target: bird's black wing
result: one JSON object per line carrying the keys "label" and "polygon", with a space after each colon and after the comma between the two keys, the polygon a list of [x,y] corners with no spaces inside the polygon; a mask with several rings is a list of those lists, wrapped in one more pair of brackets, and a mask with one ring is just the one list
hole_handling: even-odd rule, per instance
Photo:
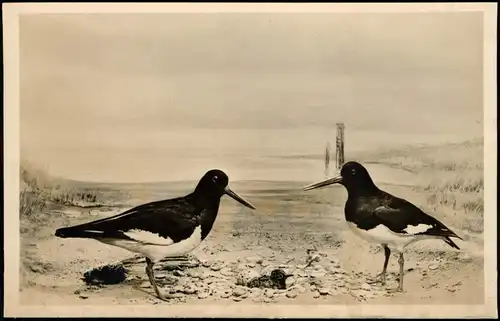
{"label": "bird's black wing", "polygon": [[406,200],[384,193],[383,201],[373,211],[373,215],[392,231],[396,233],[408,235],[424,235],[461,238],[442,223],[433,217],[425,213],[420,209]]}
{"label": "bird's black wing", "polygon": [[168,245],[172,243],[178,242],[189,237],[200,223],[200,218],[201,209],[197,208],[191,203],[187,197],[153,202],[141,205],[114,216],[66,228],[59,229],[55,234],[64,237],[113,238],[138,241],[147,244],[153,244]]}

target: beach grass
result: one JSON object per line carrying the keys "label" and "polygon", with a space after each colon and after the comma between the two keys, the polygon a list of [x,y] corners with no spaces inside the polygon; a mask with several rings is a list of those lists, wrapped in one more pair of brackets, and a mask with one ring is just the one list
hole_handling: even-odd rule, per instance
{"label": "beach grass", "polygon": [[34,166],[29,161],[22,161],[20,165],[20,215],[27,217],[31,217],[47,208],[48,204],[52,203],[69,206],[88,207],[95,207],[104,204],[105,200],[98,190],[93,190],[87,188],[83,189],[76,186],[71,186],[63,181],[53,178],[44,171]]}

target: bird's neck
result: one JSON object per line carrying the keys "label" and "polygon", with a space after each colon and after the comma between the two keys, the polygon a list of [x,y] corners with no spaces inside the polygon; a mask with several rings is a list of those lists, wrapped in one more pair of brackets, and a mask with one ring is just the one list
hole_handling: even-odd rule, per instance
{"label": "bird's neck", "polygon": [[349,198],[353,199],[359,197],[364,197],[374,195],[379,193],[381,191],[373,184],[364,184],[364,185],[353,187],[347,187],[348,197]]}
{"label": "bird's neck", "polygon": [[213,209],[217,210],[219,206],[221,197],[219,196],[221,195],[212,195],[204,193],[200,193],[196,190],[188,196],[190,198],[192,203],[198,208],[203,209]]}
{"label": "bird's neck", "polygon": [[220,198],[214,197],[201,197],[195,193],[193,193],[188,196],[191,198],[193,204],[197,207],[198,211],[197,211],[201,217],[201,227],[202,239],[205,239],[209,233],[214,223],[217,216],[220,204]]}

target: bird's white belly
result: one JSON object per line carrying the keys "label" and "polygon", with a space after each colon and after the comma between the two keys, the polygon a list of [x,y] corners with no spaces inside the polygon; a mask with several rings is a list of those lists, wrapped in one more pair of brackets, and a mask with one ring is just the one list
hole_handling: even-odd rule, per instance
{"label": "bird's white belly", "polygon": [[400,252],[408,245],[419,240],[426,238],[426,236],[420,235],[407,235],[395,233],[385,226],[381,224],[369,230],[364,230],[357,227],[354,223],[348,222],[348,225],[350,228],[356,235],[369,242],[381,244],[385,244],[390,247]]}
{"label": "bird's white belly", "polygon": [[173,257],[185,255],[198,247],[201,242],[201,228],[199,225],[190,237],[179,242],[167,245],[157,244],[147,244],[131,240],[113,239],[104,239],[99,241],[107,244],[123,248],[133,252],[141,254],[156,262],[168,257]]}

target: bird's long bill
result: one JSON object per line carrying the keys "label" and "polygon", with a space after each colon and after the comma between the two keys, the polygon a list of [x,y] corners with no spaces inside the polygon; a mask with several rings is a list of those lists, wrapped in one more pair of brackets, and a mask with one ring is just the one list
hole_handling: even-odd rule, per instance
{"label": "bird's long bill", "polygon": [[306,191],[323,187],[334,184],[341,183],[342,181],[342,176],[339,175],[339,176],[334,177],[323,181],[308,185],[302,188],[303,191]]}
{"label": "bird's long bill", "polygon": [[238,195],[234,192],[228,187],[226,187],[225,190],[225,194],[226,194],[243,205],[250,208],[255,210],[255,207],[251,204]]}

